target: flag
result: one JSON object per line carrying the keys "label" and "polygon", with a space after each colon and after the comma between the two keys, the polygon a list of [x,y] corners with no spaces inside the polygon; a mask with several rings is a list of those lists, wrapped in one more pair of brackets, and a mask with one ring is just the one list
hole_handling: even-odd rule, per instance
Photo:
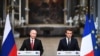
{"label": "flag", "polygon": [[83,34],[81,46],[81,51],[80,55],[83,56],[100,56],[100,49],[98,45],[97,36],[94,22],[93,15],[90,15],[90,19],[88,14],[87,16],[86,14],[86,20]]}
{"label": "flag", "polygon": [[1,55],[0,56],[17,56],[17,49],[14,38],[13,33],[11,27],[9,18],[9,14],[7,14],[5,25],[3,37],[1,49]]}
{"label": "flag", "polygon": [[92,42],[92,38],[91,31],[92,33],[91,29],[92,31],[91,24],[91,19],[89,18],[89,14],[86,15],[86,20],[83,34],[81,46],[80,55],[83,56],[94,56],[93,46]]}
{"label": "flag", "polygon": [[99,47],[100,43],[98,41],[97,37],[96,28],[94,22],[93,15],[91,15],[91,28],[92,34],[91,32],[92,37],[92,41],[94,53],[94,56],[100,56],[100,45]]}

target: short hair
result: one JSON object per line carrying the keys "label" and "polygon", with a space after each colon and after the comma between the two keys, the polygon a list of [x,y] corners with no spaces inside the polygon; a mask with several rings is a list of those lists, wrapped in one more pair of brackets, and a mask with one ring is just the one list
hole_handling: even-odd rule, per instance
{"label": "short hair", "polygon": [[35,30],[37,33],[37,30],[35,29],[30,29],[29,33],[33,30]]}
{"label": "short hair", "polygon": [[73,34],[73,32],[72,28],[68,28],[68,30],[67,28],[65,32],[70,31],[72,31]]}

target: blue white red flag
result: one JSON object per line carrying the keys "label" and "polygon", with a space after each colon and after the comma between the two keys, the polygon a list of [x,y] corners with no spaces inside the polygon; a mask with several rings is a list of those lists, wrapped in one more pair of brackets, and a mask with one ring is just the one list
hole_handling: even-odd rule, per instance
{"label": "blue white red flag", "polygon": [[17,56],[17,49],[14,38],[11,26],[9,18],[9,13],[6,18],[5,26],[4,30],[2,43],[1,50],[1,55],[0,56]]}
{"label": "blue white red flag", "polygon": [[86,16],[86,20],[83,34],[81,46],[81,51],[80,55],[83,56],[100,56],[100,49],[99,44],[100,44],[97,40],[97,36],[94,22],[93,15],[90,15],[90,19],[88,13]]}

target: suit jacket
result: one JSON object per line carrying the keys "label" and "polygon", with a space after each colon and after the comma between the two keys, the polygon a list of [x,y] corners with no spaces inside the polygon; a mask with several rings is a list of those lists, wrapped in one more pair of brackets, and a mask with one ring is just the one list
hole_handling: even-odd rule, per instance
{"label": "suit jacket", "polygon": [[[43,48],[41,40],[37,39],[35,39],[33,50],[34,51],[40,51],[40,55],[42,55],[44,50],[43,49]],[[31,51],[32,50],[30,42],[30,38],[25,40],[24,41],[20,49],[21,50],[26,50],[24,49],[29,50]]]}
{"label": "suit jacket", "polygon": [[63,50],[64,51],[70,51],[79,50],[79,48],[77,40],[75,38],[71,38],[71,44],[69,45],[67,45],[67,41],[66,38],[64,38],[60,40],[59,45],[57,50],[59,51]]}

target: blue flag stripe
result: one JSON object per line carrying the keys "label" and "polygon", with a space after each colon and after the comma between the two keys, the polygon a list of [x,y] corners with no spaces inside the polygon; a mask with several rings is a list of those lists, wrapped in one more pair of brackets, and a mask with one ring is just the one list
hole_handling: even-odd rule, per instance
{"label": "blue flag stripe", "polygon": [[89,34],[91,33],[90,24],[89,19],[89,15],[87,13],[86,18],[86,20],[84,29],[85,29],[83,34],[83,38],[84,37]]}
{"label": "blue flag stripe", "polygon": [[11,51],[12,48],[15,43],[14,39],[13,36],[14,38],[12,31],[13,30],[11,30],[8,35],[6,40],[5,41],[2,46],[2,54],[1,52],[2,56],[8,56],[10,51]]}

